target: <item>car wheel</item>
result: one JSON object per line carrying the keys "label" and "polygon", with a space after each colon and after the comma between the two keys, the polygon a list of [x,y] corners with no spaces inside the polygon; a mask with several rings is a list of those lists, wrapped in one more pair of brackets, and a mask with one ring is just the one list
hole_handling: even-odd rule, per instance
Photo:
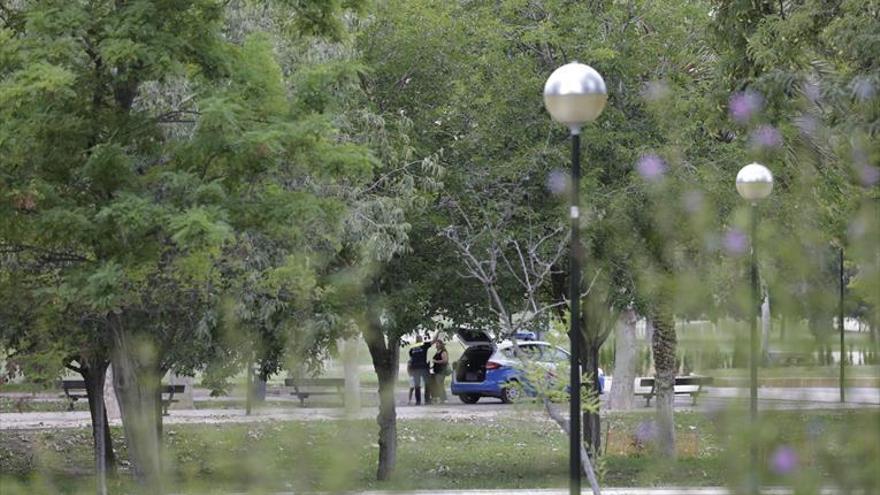
{"label": "car wheel", "polygon": [[460,394],[459,397],[461,401],[462,402],[466,404],[473,404],[477,403],[480,398],[480,396],[476,394]]}
{"label": "car wheel", "polygon": [[501,394],[501,398],[502,402],[508,404],[513,403],[519,401],[522,397],[522,390],[519,382],[515,380],[511,380],[505,384],[502,388]]}

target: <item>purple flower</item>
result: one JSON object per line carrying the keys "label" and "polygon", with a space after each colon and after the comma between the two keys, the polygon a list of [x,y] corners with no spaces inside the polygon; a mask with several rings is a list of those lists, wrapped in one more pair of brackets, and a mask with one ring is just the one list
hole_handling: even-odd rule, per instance
{"label": "purple flower", "polygon": [[810,115],[800,115],[793,118],[795,126],[799,129],[802,134],[808,135],[812,135],[818,130],[819,126],[819,122],[814,116]]}
{"label": "purple flower", "polygon": [[750,134],[750,141],[753,148],[775,148],[782,145],[782,135],[775,127],[768,125],[761,125]]}
{"label": "purple flower", "polygon": [[811,101],[815,103],[820,99],[821,95],[821,91],[820,87],[818,83],[814,81],[809,81],[804,83],[803,87],[803,91],[806,97]]}
{"label": "purple flower", "polygon": [[641,423],[637,426],[633,436],[636,443],[640,445],[645,445],[654,441],[658,434],[658,429],[656,423],[652,420],[650,421],[646,421]]}
{"label": "purple flower", "polygon": [[859,172],[859,177],[861,181],[864,186],[869,187],[874,185],[880,182],[880,168],[868,164],[864,164]]}
{"label": "purple flower", "polygon": [[788,474],[795,470],[798,466],[799,460],[796,451],[790,446],[785,445],[779,447],[774,451],[769,460],[771,470],[777,474],[783,475]]}
{"label": "purple flower", "polygon": [[724,249],[731,254],[740,255],[745,253],[748,248],[748,239],[744,232],[736,228],[732,228],[725,234],[723,242]]}
{"label": "purple flower", "polygon": [[658,155],[649,154],[641,157],[636,166],[638,173],[645,179],[651,182],[661,180],[666,170],[666,166],[663,160]]}
{"label": "purple flower", "polygon": [[733,94],[729,101],[729,112],[732,119],[737,123],[744,124],[753,118],[763,107],[763,98],[759,93],[750,90]]}
{"label": "purple flower", "polygon": [[570,179],[567,173],[560,170],[551,170],[547,176],[546,185],[547,189],[554,195],[560,195],[569,189]]}
{"label": "purple flower", "polygon": [[642,94],[643,98],[649,101],[655,101],[663,99],[668,96],[669,92],[668,85],[663,81],[650,81],[643,87]]}
{"label": "purple flower", "polygon": [[866,77],[858,77],[853,80],[852,85],[853,94],[860,100],[863,101],[867,100],[873,97],[875,93],[875,85]]}

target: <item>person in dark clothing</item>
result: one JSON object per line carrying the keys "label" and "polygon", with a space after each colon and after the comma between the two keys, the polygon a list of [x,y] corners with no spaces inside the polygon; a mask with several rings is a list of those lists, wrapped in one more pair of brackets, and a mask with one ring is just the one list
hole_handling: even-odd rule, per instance
{"label": "person in dark clothing", "polygon": [[408,372],[410,376],[410,402],[414,391],[417,406],[422,404],[422,386],[425,385],[425,398],[426,404],[430,399],[428,389],[428,370],[427,353],[432,343],[423,341],[420,335],[416,339],[416,344],[412,346],[409,350]]}
{"label": "person in dark clothing", "polygon": [[443,341],[438,338],[433,342],[436,346],[436,351],[432,358],[433,374],[432,392],[436,403],[445,403],[447,399],[445,384],[445,377],[450,374],[449,369],[448,352]]}

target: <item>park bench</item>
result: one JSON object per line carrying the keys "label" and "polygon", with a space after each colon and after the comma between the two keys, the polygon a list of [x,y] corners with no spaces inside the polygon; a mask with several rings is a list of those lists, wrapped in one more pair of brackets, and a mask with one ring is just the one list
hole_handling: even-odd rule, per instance
{"label": "park bench", "polygon": [[[674,390],[674,395],[691,395],[694,405],[696,405],[697,398],[703,391],[703,387],[713,383],[713,377],[693,375],[675,377]],[[635,395],[646,398],[646,407],[649,407],[651,399],[656,395],[656,381],[654,377],[642,377],[638,379],[638,384]]]}
{"label": "park bench", "polygon": [[182,394],[185,390],[185,385],[181,384],[177,384],[173,385],[161,385],[161,393],[162,415],[167,417],[170,404],[178,402],[174,397],[175,394]]}
{"label": "park bench", "polygon": [[344,390],[345,380],[342,378],[301,378],[295,379],[287,378],[284,383],[286,387],[291,387],[294,389],[291,393],[299,398],[301,405],[304,405],[305,400],[311,396],[320,395],[335,395],[339,396],[344,406],[345,401],[344,396]]}
{"label": "park bench", "polygon": [[775,350],[771,350],[767,352],[767,360],[770,365],[793,366],[801,366],[809,364],[811,360],[810,354],[802,352],[798,352]]}
{"label": "park bench", "polygon": [[87,398],[86,388],[84,380],[62,380],[61,384],[64,394],[68,401],[68,411],[73,411],[75,402],[80,399]]}
{"label": "park bench", "polygon": [[[61,386],[67,399],[69,400],[68,410],[72,411],[77,400],[83,398],[87,398],[86,388],[84,380],[68,380],[66,379],[61,381]],[[162,411],[163,416],[168,416],[168,409],[171,403],[175,403],[179,401],[174,399],[174,395],[183,393],[185,390],[185,385],[162,385],[161,388],[162,399],[161,397]]]}

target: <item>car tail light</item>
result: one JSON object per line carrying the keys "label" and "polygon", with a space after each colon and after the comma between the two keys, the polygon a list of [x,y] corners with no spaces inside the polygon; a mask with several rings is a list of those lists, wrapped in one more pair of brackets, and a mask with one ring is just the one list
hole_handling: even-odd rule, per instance
{"label": "car tail light", "polygon": [[492,361],[488,361],[485,366],[486,370],[490,370],[499,369],[501,366],[501,364]]}

